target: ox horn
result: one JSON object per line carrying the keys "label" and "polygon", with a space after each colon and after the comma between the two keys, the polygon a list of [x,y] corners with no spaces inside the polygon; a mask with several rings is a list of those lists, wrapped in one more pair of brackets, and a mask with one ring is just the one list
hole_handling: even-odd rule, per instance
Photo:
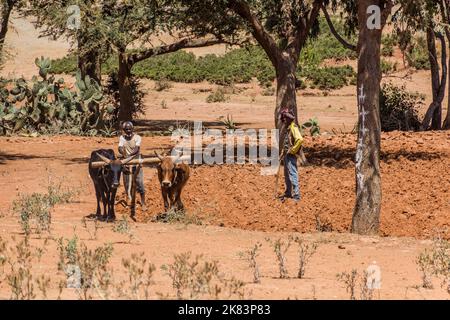
{"label": "ox horn", "polygon": [[126,164],[132,160],[138,155],[136,154],[123,160],[121,160],[121,164],[124,165]]}
{"label": "ox horn", "polygon": [[154,152],[157,157],[162,161],[163,159],[163,157],[156,151]]}
{"label": "ox horn", "polygon": [[98,153],[95,154],[101,159],[101,160],[107,164],[110,164],[111,162],[111,160],[102,155]]}

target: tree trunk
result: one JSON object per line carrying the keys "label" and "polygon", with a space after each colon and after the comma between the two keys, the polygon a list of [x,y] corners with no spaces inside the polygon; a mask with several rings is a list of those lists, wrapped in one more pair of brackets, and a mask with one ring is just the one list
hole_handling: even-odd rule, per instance
{"label": "tree trunk", "polygon": [[81,34],[78,38],[78,67],[80,71],[81,75],[83,79],[88,75],[92,79],[94,79],[97,83],[101,85],[101,67],[100,54],[97,50],[88,48],[85,46],[86,40]]}
{"label": "tree trunk", "polygon": [[441,61],[442,77],[440,74],[439,62],[436,49],[436,36],[432,26],[427,28],[427,44],[431,69],[431,76],[433,100],[426,113],[422,122],[424,130],[432,129],[433,130],[439,130],[443,127],[441,126],[442,116],[442,104],[445,94],[447,75],[446,46],[445,39],[442,34],[437,34],[438,37],[442,45],[442,54]]}
{"label": "tree trunk", "polygon": [[[447,62],[447,67],[448,79],[447,79],[449,91],[447,105],[447,112],[446,117],[443,124],[442,129],[447,130],[449,130],[450,128],[450,57],[449,55]],[[445,30],[446,35],[448,43],[450,44],[450,31],[448,27],[446,27]]]}
{"label": "tree trunk", "polygon": [[133,114],[133,101],[131,83],[131,66],[128,60],[128,56],[124,51],[119,54],[119,61],[118,80],[120,101],[119,118],[119,122],[127,121],[131,121]]}
{"label": "tree trunk", "polygon": [[296,62],[287,53],[283,53],[281,58],[276,67],[277,81],[277,88],[276,107],[274,116],[276,128],[281,128],[281,124],[279,118],[279,112],[284,108],[288,108],[295,115],[296,119],[295,121],[298,123],[297,109],[296,92]]}
{"label": "tree trunk", "polygon": [[381,76],[380,58],[382,29],[369,29],[366,24],[368,17],[367,8],[372,5],[379,5],[379,1],[373,0],[360,0],[358,4],[359,36],[357,49],[358,55],[357,93],[358,99],[358,137],[355,168],[356,180],[356,201],[352,221],[351,232],[361,234],[376,234],[379,230],[381,203],[380,149],[381,124],[379,110],[379,100]]}
{"label": "tree trunk", "polygon": [[[448,79],[447,79],[449,90],[447,105],[447,114],[442,127],[445,131],[450,129],[450,56],[449,56],[447,64]],[[450,23],[450,1],[446,0],[448,1],[442,1],[441,4],[441,9],[443,17],[443,22],[444,20],[447,24]],[[446,26],[444,29],[448,43],[450,44],[450,31],[449,27]]]}
{"label": "tree trunk", "polygon": [[0,56],[3,52],[3,48],[6,36],[8,29],[9,18],[13,8],[13,4],[12,2],[8,0],[9,1],[4,1],[2,5],[1,18],[2,18],[0,28]]}

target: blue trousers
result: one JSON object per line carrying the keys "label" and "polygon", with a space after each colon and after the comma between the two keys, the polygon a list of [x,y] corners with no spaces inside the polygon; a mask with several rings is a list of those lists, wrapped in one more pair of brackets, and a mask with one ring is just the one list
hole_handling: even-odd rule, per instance
{"label": "blue trousers", "polygon": [[286,154],[284,161],[284,173],[286,189],[285,192],[285,196],[298,200],[300,200],[300,195],[298,178],[297,157],[291,154]]}

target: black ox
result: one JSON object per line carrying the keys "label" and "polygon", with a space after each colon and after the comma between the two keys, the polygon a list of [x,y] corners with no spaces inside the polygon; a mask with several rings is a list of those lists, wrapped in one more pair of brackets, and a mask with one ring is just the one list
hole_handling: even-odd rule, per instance
{"label": "black ox", "polygon": [[[133,159],[135,156],[120,160],[116,159],[114,151],[110,149],[101,149],[92,152],[89,163],[89,174],[94,184],[96,194],[97,204],[96,218],[107,221],[115,221],[115,215],[114,206],[117,189],[120,183],[120,179],[123,168],[123,166]],[[97,168],[92,166],[92,162],[104,162],[103,166]],[[103,204],[103,214],[102,216],[100,205],[100,199]]]}

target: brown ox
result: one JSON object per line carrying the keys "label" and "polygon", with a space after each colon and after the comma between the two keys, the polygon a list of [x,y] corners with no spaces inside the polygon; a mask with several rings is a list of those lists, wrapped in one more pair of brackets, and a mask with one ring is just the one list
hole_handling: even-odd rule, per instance
{"label": "brown ox", "polygon": [[181,196],[182,190],[189,178],[190,170],[189,166],[184,163],[175,163],[177,159],[170,157],[163,157],[155,152],[156,156],[162,161],[157,167],[158,171],[158,176],[161,188],[165,211],[174,208],[177,210],[181,210],[185,208],[181,200]]}

